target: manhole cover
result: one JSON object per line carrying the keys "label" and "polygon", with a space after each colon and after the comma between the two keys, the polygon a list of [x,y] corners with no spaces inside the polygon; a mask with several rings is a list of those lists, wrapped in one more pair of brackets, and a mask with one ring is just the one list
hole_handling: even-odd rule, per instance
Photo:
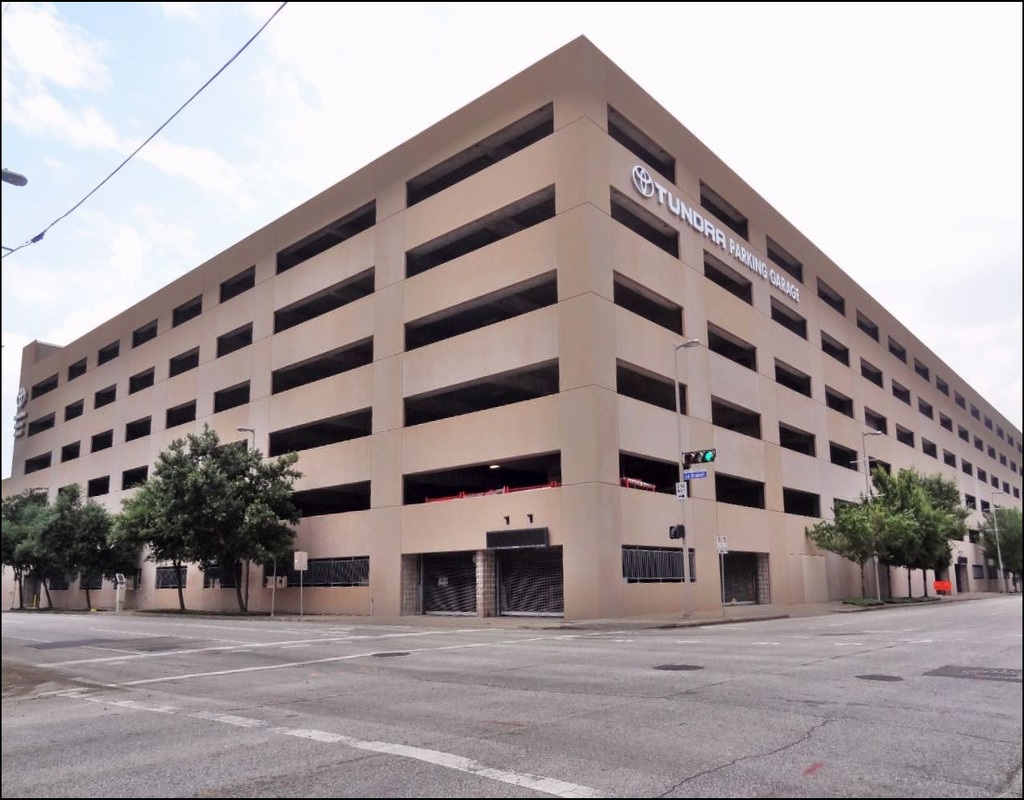
{"label": "manhole cover", "polygon": [[859,679],[866,680],[884,682],[898,682],[904,679],[900,677],[891,675],[875,674],[869,674],[854,676]]}
{"label": "manhole cover", "polygon": [[373,653],[371,657],[381,658],[385,658],[407,656],[411,653],[408,652],[396,651],[394,652],[383,652]]}
{"label": "manhole cover", "polygon": [[1022,683],[1022,670],[1009,668],[991,668],[968,666],[947,665],[923,674],[927,676],[958,678],[974,680],[983,680]]}
{"label": "manhole cover", "polygon": [[668,671],[694,671],[703,669],[703,667],[698,665],[684,664],[667,664],[663,665],[658,665],[653,668],[657,670]]}

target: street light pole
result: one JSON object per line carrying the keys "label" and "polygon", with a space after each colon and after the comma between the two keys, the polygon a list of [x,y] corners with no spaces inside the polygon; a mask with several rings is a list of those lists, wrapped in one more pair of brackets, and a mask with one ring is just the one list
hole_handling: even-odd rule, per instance
{"label": "street light pole", "polygon": [[[700,346],[701,342],[696,339],[686,339],[674,346],[673,360],[674,364],[674,381],[673,388],[675,400],[677,439],[678,479],[680,483],[684,481],[683,475],[684,471],[682,443],[682,424],[681,420],[682,412],[680,397],[679,351]],[[684,611],[684,616],[689,617],[692,613],[691,591],[689,575],[689,546],[688,539],[684,536],[683,541],[682,567]],[[681,516],[685,516],[680,508]]]}
{"label": "street light pole", "polygon": [[251,446],[253,450],[255,450],[256,444],[256,432],[254,428],[240,426],[235,429],[239,432],[243,432],[251,434],[252,438],[252,442]]}
{"label": "street light pole", "polygon": [[[251,448],[255,453],[256,447],[256,431],[253,427],[238,426],[235,431],[251,434],[252,438],[252,443]],[[247,614],[249,607],[249,583],[250,569],[251,565],[248,559],[246,561],[246,572],[245,595],[246,608]],[[276,559],[275,562],[275,575],[274,586],[272,590],[271,616],[273,616],[274,594],[276,590]]]}
{"label": "street light pole", "polygon": [[994,499],[997,494],[1006,494],[1001,490],[997,490],[991,493],[991,507],[995,540],[996,540],[999,577],[1001,587],[1004,594],[1008,591],[1003,565],[997,519],[997,507]]}
{"label": "street light pole", "polygon": [[[876,436],[883,435],[882,431],[876,430],[862,431],[862,450],[864,458],[865,485],[866,493],[866,501],[870,506],[871,498],[870,467],[870,461],[867,454],[866,443],[867,436]],[[874,543],[874,567],[876,590],[876,599],[881,601],[879,570],[879,560],[877,550],[877,534]]]}

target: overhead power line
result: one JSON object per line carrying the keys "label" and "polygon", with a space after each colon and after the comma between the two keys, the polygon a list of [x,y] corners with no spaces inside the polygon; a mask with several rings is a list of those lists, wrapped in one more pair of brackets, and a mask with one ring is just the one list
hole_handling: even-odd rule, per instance
{"label": "overhead power line", "polygon": [[162,124],[133,151],[110,173],[78,202],[48,225],[39,233],[13,249],[7,248],[0,258],[5,258],[28,246],[42,241],[46,233],[76,210],[109,181],[141,151],[144,147],[158,135],[232,63],[242,54],[284,8],[289,2],[283,2],[274,12],[241,48]]}

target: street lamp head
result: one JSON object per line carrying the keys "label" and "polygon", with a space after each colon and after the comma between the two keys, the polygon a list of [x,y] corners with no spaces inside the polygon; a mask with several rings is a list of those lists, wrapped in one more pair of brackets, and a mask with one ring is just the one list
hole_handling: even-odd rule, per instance
{"label": "street lamp head", "polygon": [[4,168],[2,170],[2,181],[15,186],[22,187],[27,184],[27,178],[23,175]]}
{"label": "street lamp head", "polygon": [[255,435],[255,431],[253,428],[240,426],[235,429],[239,432],[244,432],[251,433]]}
{"label": "street lamp head", "polygon": [[700,340],[696,339],[687,339],[682,342],[674,346],[676,350],[683,349],[687,349],[700,346],[701,344]]}
{"label": "street lamp head", "polygon": [[878,430],[870,430],[862,432],[862,437],[873,436],[880,436],[885,434],[882,431]]}

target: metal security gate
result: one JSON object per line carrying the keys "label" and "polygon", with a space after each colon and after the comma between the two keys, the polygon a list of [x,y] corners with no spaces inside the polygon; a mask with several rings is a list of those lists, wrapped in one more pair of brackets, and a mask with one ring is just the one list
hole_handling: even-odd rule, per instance
{"label": "metal security gate", "polygon": [[564,613],[562,547],[547,548],[530,548],[497,550],[497,573],[498,613],[504,615],[560,616]]}
{"label": "metal security gate", "polygon": [[476,564],[473,552],[457,552],[459,553],[423,554],[421,559],[423,602],[423,614],[476,614]]}
{"label": "metal security gate", "polygon": [[723,604],[749,604],[758,603],[758,554],[751,552],[729,552],[723,556]]}

